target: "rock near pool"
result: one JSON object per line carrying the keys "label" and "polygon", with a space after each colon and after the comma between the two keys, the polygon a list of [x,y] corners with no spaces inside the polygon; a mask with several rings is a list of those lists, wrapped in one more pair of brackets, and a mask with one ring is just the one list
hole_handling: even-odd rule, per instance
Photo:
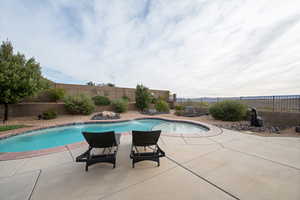
{"label": "rock near pool", "polygon": [[116,119],[120,119],[120,115],[117,113],[116,113],[109,111],[105,111],[101,112],[95,115],[90,119],[95,120],[107,120]]}

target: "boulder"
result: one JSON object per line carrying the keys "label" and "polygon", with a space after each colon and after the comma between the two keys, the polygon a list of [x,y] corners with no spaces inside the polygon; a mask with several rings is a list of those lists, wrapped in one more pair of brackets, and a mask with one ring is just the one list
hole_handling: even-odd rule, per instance
{"label": "boulder", "polygon": [[95,115],[90,119],[95,120],[107,120],[116,119],[120,119],[120,115],[117,113],[116,113],[109,111],[105,111],[101,112]]}

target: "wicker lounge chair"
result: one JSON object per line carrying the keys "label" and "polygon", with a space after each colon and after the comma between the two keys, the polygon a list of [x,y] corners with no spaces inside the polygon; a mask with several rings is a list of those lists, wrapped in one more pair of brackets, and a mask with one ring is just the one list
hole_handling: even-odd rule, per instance
{"label": "wicker lounge chair", "polygon": [[[86,164],[85,170],[88,171],[88,167],[93,164],[101,162],[105,162],[113,164],[113,168],[115,168],[116,162],[116,155],[118,150],[118,146],[120,142],[120,134],[115,134],[112,130],[112,132],[102,132],[97,133],[85,132],[82,133],[87,142],[88,142],[89,146],[88,150],[76,158],[76,162],[85,162]],[[94,150],[94,152],[96,148],[100,148],[103,149],[102,153],[100,154],[96,154],[92,151]]]}
{"label": "wicker lounge chair", "polygon": [[[157,162],[157,165],[160,166],[160,162],[159,158],[165,156],[165,152],[159,147],[157,143],[160,136],[161,132],[160,130],[156,131],[132,131],[132,142],[130,158],[132,159],[132,165],[133,169],[135,167],[135,163],[146,160]],[[149,151],[146,150],[151,150]]]}

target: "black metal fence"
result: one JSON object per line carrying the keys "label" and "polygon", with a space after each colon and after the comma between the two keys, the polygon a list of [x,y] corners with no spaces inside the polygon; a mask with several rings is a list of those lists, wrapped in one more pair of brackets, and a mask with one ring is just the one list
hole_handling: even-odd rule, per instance
{"label": "black metal fence", "polygon": [[195,98],[191,99],[185,98],[179,98],[178,97],[177,102],[205,102],[209,103],[209,104],[226,100],[237,100],[251,107],[255,107],[259,110],[271,111],[276,112],[300,112],[300,95],[278,95],[276,96],[257,96],[235,97],[216,97],[212,98],[208,97]]}

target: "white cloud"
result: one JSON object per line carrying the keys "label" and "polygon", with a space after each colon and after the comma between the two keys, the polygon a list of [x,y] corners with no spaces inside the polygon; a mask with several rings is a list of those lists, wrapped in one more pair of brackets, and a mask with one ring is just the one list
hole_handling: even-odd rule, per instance
{"label": "white cloud", "polygon": [[151,88],[168,89],[185,97],[214,96],[230,96],[292,94],[300,93],[300,14],[300,4],[298,0],[269,0],[259,1],[247,0],[243,1],[237,0],[226,1],[222,0],[169,0],[153,1],[149,0],[111,1],[73,1],[69,0],[59,1],[32,1],[2,0],[0,8],[0,40],[10,39],[18,50],[29,56],[35,56],[42,66],[67,75],[64,81],[70,81],[70,77],[74,77],[74,81],[79,80],[85,81],[90,80],[98,82],[114,82],[120,86],[134,87],[138,83],[142,83]]}

